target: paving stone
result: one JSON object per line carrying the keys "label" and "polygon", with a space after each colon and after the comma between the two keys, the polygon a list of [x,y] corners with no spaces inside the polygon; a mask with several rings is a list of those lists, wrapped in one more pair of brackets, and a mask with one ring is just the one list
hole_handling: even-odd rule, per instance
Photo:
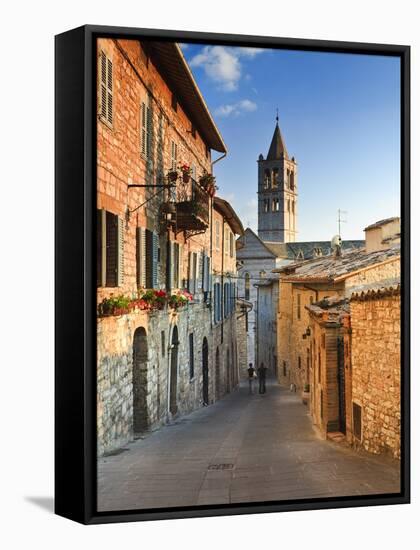
{"label": "paving stone", "polygon": [[[301,404],[299,398],[272,382],[264,396],[249,395],[245,385],[215,404],[191,413],[183,423],[163,427],[126,446],[128,451],[98,460],[98,510],[150,509],[168,507],[223,504],[228,503],[278,501],[295,499],[399,492],[399,462],[355,451],[344,445],[320,439],[313,429],[306,407]],[[232,469],[207,469],[212,465],[232,464]]]}

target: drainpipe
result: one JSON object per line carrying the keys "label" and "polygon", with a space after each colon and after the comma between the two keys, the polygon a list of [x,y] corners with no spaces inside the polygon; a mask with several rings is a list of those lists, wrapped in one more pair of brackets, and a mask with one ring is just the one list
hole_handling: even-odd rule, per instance
{"label": "drainpipe", "polygon": [[222,254],[221,285],[221,300],[222,306],[221,335],[221,343],[223,343],[224,333],[224,317],[225,313],[224,306],[225,302],[224,289],[224,267],[225,245],[225,219],[223,216],[222,229],[222,245],[221,250]]}
{"label": "drainpipe", "polygon": [[[215,164],[226,157],[227,156],[227,152],[224,153],[218,158],[211,162],[211,164],[212,170],[214,165]],[[213,172],[213,170],[211,171]]]}

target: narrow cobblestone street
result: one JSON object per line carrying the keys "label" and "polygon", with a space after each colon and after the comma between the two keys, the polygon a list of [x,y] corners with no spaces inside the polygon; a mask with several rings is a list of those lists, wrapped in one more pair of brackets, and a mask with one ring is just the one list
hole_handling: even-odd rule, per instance
{"label": "narrow cobblestone street", "polygon": [[118,454],[98,459],[98,507],[99,511],[247,502],[399,492],[399,464],[386,458],[356,452],[343,445],[320,439],[313,428],[306,408],[301,402],[298,395],[290,393],[273,381],[268,386],[266,395],[249,395],[247,386],[243,384],[238,390],[211,406],[201,409],[130,444]]}

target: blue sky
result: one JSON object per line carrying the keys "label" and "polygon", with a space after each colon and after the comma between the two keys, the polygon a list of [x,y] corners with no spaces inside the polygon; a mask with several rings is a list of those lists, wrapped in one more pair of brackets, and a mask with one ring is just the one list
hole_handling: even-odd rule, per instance
{"label": "blue sky", "polygon": [[228,157],[215,165],[219,194],[230,201],[246,226],[257,227],[257,159],[259,154],[267,155],[275,124],[276,107],[279,109],[279,123],[290,156],[295,156],[298,163],[298,240],[329,240],[337,231],[337,212],[339,208],[347,211],[346,222],[342,227],[342,236],[346,239],[364,238],[363,228],[375,221],[399,214],[400,162],[399,158],[400,136],[400,92],[399,59],[391,57],[226,47],[186,44],[181,47],[228,148]]}

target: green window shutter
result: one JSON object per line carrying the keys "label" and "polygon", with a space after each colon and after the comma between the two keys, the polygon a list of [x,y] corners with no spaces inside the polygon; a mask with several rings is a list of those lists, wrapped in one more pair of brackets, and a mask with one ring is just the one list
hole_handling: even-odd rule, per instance
{"label": "green window shutter", "polygon": [[138,227],[136,229],[136,276],[137,286],[142,288],[146,288],[146,233],[144,228]]}
{"label": "green window shutter", "polygon": [[157,288],[158,249],[158,235],[154,232],[146,229],[146,288]]}
{"label": "green window shutter", "polygon": [[192,294],[194,293],[193,288],[193,253],[189,251],[188,256],[188,291]]}
{"label": "green window shutter", "polygon": [[152,278],[152,282],[153,288],[157,288],[158,284],[158,254],[159,242],[159,238],[157,233],[153,232],[152,235],[153,235],[152,240],[153,238],[153,259]]}

